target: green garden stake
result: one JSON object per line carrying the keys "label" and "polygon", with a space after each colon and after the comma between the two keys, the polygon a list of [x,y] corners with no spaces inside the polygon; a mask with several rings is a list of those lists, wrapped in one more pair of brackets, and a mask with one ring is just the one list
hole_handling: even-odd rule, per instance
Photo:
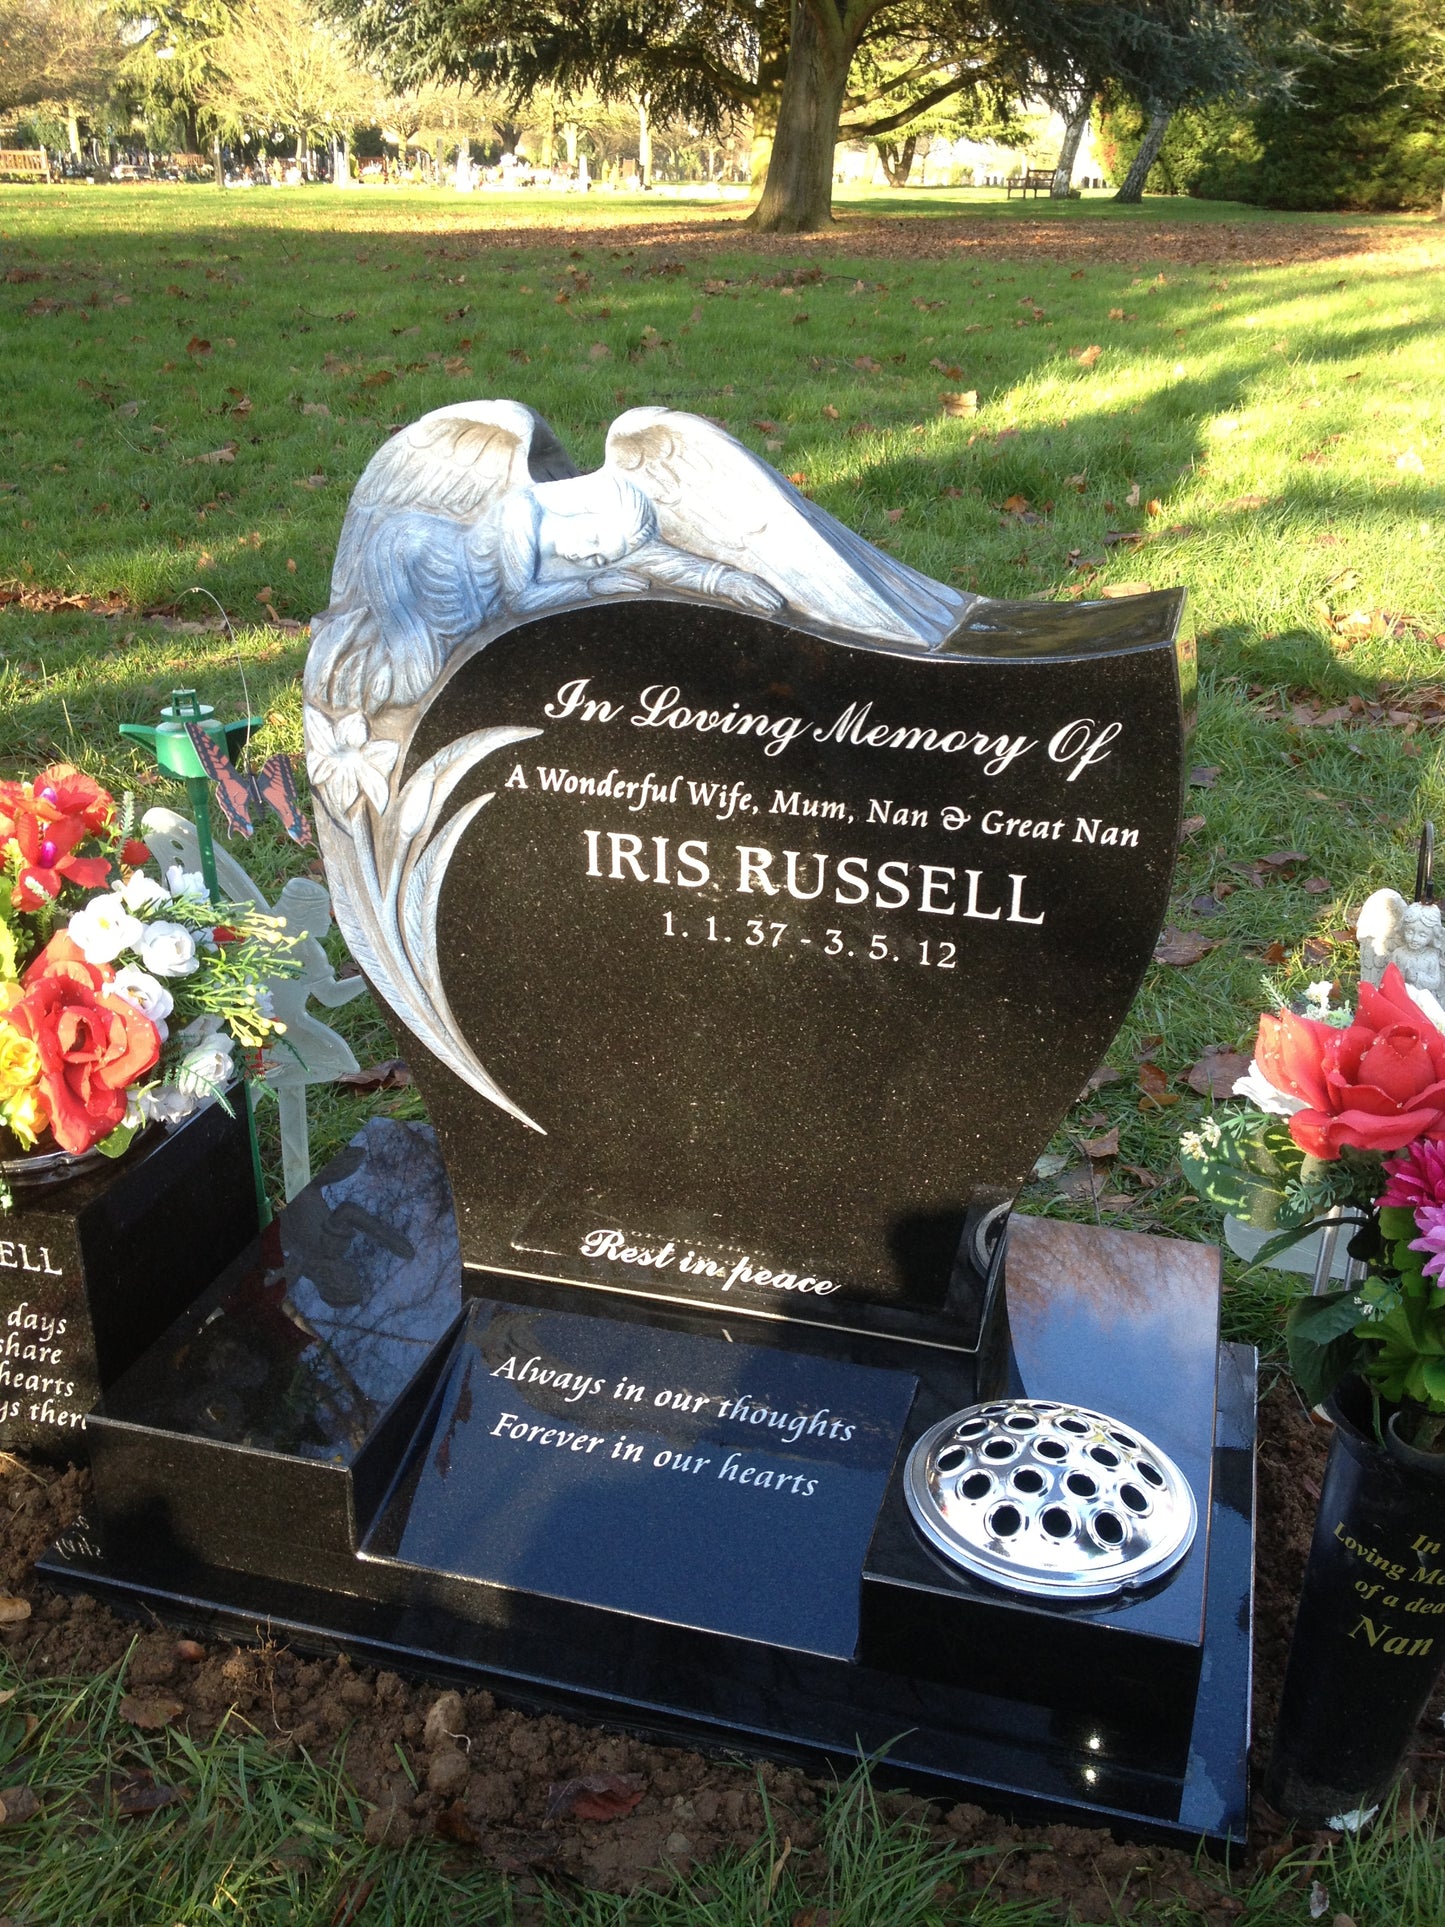
{"label": "green garden stake", "polygon": [[[160,768],[184,783],[196,830],[204,884],[213,904],[222,901],[216,869],[210,817],[211,781],[187,733],[187,725],[200,727],[233,763],[263,719],[252,716],[227,725],[215,721],[213,707],[200,702],[194,690],[176,688],[157,725],[120,723],[120,734],[149,746]],[[249,1078],[242,1070],[241,1094],[247,1122],[259,1223],[264,1229],[272,1216],[265,1188]]]}
{"label": "green garden stake", "polygon": [[184,782],[197,832],[203,878],[212,901],[219,901],[221,895],[216,874],[210,817],[211,782],[187,734],[187,724],[202,728],[232,763],[263,720],[253,716],[225,726],[215,721],[212,707],[199,701],[194,690],[176,689],[157,726],[122,722],[119,733],[148,745],[162,770]]}

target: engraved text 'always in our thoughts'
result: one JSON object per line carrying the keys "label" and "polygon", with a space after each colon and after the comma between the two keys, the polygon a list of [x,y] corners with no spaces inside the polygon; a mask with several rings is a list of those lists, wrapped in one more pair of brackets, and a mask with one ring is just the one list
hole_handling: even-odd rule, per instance
{"label": "engraved text 'always in our thoughts'", "polygon": [[[849,703],[832,722],[821,726],[798,714],[771,715],[735,704],[723,711],[684,703],[678,685],[652,684],[642,691],[630,716],[627,704],[587,695],[591,678],[581,677],[564,683],[543,710],[550,719],[605,724],[625,719],[634,727],[749,736],[763,744],[765,754],[775,758],[800,738],[870,749],[894,749],[959,754],[970,751],[980,759],[984,775],[997,776],[1040,745],[1028,736],[969,729],[940,730],[932,726],[900,725],[874,718],[872,701]],[[1062,725],[1050,738],[1046,750],[1051,762],[1071,765],[1066,781],[1075,782],[1088,768],[1107,759],[1124,726],[1121,721],[1099,722],[1092,718],[1075,718]]]}

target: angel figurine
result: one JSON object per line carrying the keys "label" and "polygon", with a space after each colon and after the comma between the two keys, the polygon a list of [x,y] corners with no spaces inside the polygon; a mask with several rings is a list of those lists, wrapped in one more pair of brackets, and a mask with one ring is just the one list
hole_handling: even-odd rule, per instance
{"label": "angel figurine", "polygon": [[546,421],[522,404],[494,399],[432,411],[391,439],[369,463],[351,499],[338,545],[330,607],[315,623],[307,675],[308,699],[337,711],[377,712],[422,701],[462,644],[501,621],[595,598],[661,590],[774,616],[784,612],[877,640],[937,648],[973,601],[890,559],[827,515],[712,421],[654,406],[630,410],[612,424],[601,469],[580,475]]}
{"label": "angel figurine", "polygon": [[1440,999],[1445,983],[1445,937],[1439,905],[1433,902],[1409,902],[1397,891],[1388,887],[1375,891],[1364,903],[1357,924],[1361,979],[1378,985],[1388,964],[1395,962],[1408,988],[1427,993],[1444,1020]]}

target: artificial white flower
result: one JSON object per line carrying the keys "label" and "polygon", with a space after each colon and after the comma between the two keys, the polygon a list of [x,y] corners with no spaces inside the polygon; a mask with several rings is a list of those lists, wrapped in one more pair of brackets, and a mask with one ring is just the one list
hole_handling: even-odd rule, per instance
{"label": "artificial white flower", "polygon": [[140,1106],[146,1121],[171,1125],[185,1120],[199,1108],[200,1098],[181,1091],[173,1084],[156,1084],[140,1092]]}
{"label": "artificial white flower", "polygon": [[79,947],[88,963],[98,965],[111,964],[123,950],[136,948],[147,927],[128,912],[120,896],[114,893],[105,893],[91,898],[72,917],[68,928],[71,939]]}
{"label": "artificial white flower", "polygon": [[119,894],[126,908],[134,913],[155,903],[169,901],[168,891],[153,878],[139,870],[135,870],[120,886]]}
{"label": "artificial white flower", "polygon": [[184,1094],[205,1098],[215,1096],[228,1082],[233,1074],[232,1055],[235,1041],[223,1032],[195,1046],[182,1060],[175,1074],[176,1087]]}
{"label": "artificial white flower", "polygon": [[168,1037],[167,1019],[174,1009],[174,997],[157,978],[135,965],[127,965],[117,972],[109,988],[141,1011],[154,1025],[163,1043]]}
{"label": "artificial white flower", "polygon": [[202,902],[209,901],[209,894],[202,873],[185,871],[179,863],[169,866],[166,873],[166,882],[168,894],[172,899],[187,898]]}
{"label": "artificial white flower", "polygon": [[1311,1014],[1317,1016],[1320,1012],[1327,1011],[1330,1006],[1333,985],[1331,980],[1323,980],[1309,984],[1305,989],[1304,998],[1307,1005],[1311,1006]]}
{"label": "artificial white flower", "polygon": [[1304,1102],[1281,1091],[1271,1084],[1259,1068],[1256,1060],[1252,1059],[1248,1072],[1233,1084],[1233,1094],[1245,1098],[1261,1110],[1273,1115],[1288,1117],[1305,1108]]}
{"label": "artificial white flower", "polygon": [[399,755],[399,745],[394,741],[370,737],[366,717],[359,711],[348,712],[333,722],[320,711],[307,706],[305,713],[308,748],[307,767],[312,781],[325,795],[330,804],[340,815],[350,810],[363,792],[378,812],[384,811],[389,803],[388,779]]}
{"label": "artificial white flower", "polygon": [[192,975],[198,967],[193,934],[181,924],[167,921],[156,921],[149,924],[139,924],[140,938],[134,945],[146,970],[157,977],[170,978]]}

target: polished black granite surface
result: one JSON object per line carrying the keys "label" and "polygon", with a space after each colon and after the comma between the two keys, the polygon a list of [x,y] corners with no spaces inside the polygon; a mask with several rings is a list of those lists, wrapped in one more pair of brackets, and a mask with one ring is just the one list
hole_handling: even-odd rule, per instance
{"label": "polished black granite surface", "polygon": [[103,1409],[110,1420],[339,1464],[353,1463],[381,1418],[422,1369],[461,1311],[460,1264],[450,1195],[433,1136],[427,1127],[376,1117],[266,1232],[108,1395]]}
{"label": "polished black granite surface", "polygon": [[[12,1208],[0,1215],[0,1449],[23,1445],[56,1458],[83,1454],[83,1424],[99,1395],[144,1352],[257,1231],[257,1207],[246,1127],[241,1108],[210,1104],[171,1131],[151,1130],[119,1161],[103,1160],[60,1184],[34,1188],[16,1183]],[[178,1214],[202,1235],[176,1235]]]}
{"label": "polished black granite surface", "polygon": [[[697,1741],[846,1765],[859,1748],[888,1753],[884,1775],[1025,1811],[1110,1819],[1164,1838],[1242,1834],[1250,1636],[1253,1403],[1251,1354],[1215,1346],[1216,1255],[1197,1246],[1015,1217],[1005,1253],[1018,1383],[1031,1394],[1103,1402],[1187,1464],[1204,1520],[1194,1553],[1165,1584],[1125,1600],[1062,1608],[972,1585],[947,1570],[915,1535],[898,1499],[897,1462],[921,1427],[974,1397],[979,1359],[945,1348],[767,1324],[537,1284],[540,1302],[516,1304],[511,1279],[475,1277],[467,1321],[427,1131],[379,1118],[283,1222],[270,1262],[242,1261],[108,1397],[90,1426],[96,1513],[43,1563],[47,1576],[201,1624],[275,1634],[487,1684],[511,1699]],[[823,1408],[856,1431],[780,1436]],[[643,1445],[642,1460],[611,1457],[617,1444]],[[835,1511],[803,1511],[833,1489]]]}
{"label": "polished black granite surface", "polygon": [[364,1545],[365,1555],[638,1616],[848,1658],[858,1642],[858,1577],[917,1382],[910,1373],[728,1342],[724,1336],[654,1330],[587,1317],[478,1303],[455,1350],[428,1422],[418,1430],[400,1488]]}
{"label": "polished black granite surface", "polygon": [[1172,594],[1063,614],[987,604],[988,644],[927,652],[855,648],[739,613],[666,600],[567,612],[517,625],[463,665],[434,699],[409,754],[416,764],[472,730],[529,731],[489,757],[456,789],[457,808],[485,795],[452,858],[440,899],[437,953],[449,1003],[491,1077],[527,1122],[484,1099],[408,1034],[400,1040],[437,1126],[457,1199],[463,1261],[490,1271],[727,1307],[733,1315],[848,1324],[873,1304],[936,1312],[947,1294],[966,1209],[1012,1196],[1111,1039],[1147,966],[1165,907],[1177,840],[1182,733],[1175,637],[1181,598]]}

